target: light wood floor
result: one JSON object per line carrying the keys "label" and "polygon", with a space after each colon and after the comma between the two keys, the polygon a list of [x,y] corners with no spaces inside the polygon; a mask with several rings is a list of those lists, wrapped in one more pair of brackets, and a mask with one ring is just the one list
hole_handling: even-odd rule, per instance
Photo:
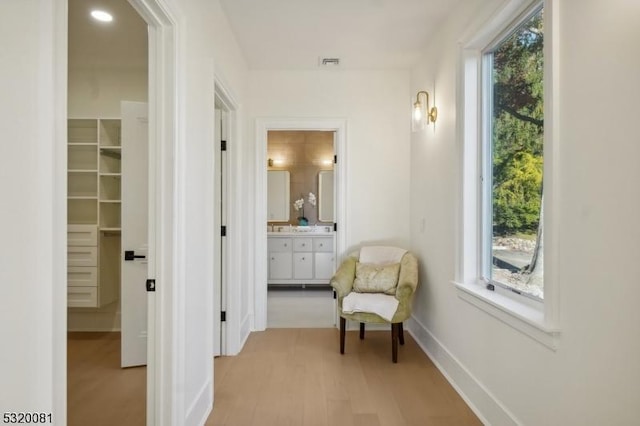
{"label": "light wood floor", "polygon": [[[375,426],[477,425],[481,423],[409,335],[405,332],[405,346],[400,346],[397,365],[391,362],[390,332],[368,331],[363,341],[359,340],[357,331],[347,333],[345,355],[339,355],[338,329],[311,329],[274,329],[252,333],[241,353],[233,357],[219,357],[214,360],[215,397],[214,408],[206,424],[220,426],[278,425]],[[120,333],[70,333],[68,343],[68,425],[145,425],[145,368],[119,369]]]}
{"label": "light wood floor", "polygon": [[67,412],[68,426],[85,426],[144,425],[146,417],[146,367],[120,369],[120,333],[107,332],[103,333],[74,332],[68,334],[67,400],[68,406]]}
{"label": "light wood floor", "polygon": [[283,425],[300,426],[323,425],[330,426],[477,425],[481,423],[414,341],[409,334],[405,332],[405,345],[400,347],[397,365],[391,362],[390,332],[378,331],[367,332],[364,340],[359,340],[357,332],[347,332],[345,355],[339,353],[339,332],[335,329],[270,329],[264,332],[252,333],[241,353],[234,357],[222,357],[215,360],[215,394],[214,409],[206,425],[255,426]]}

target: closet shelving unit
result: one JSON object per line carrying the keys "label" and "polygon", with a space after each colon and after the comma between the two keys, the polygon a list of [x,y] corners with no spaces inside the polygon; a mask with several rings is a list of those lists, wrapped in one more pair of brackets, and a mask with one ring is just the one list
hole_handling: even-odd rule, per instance
{"label": "closet shelving unit", "polygon": [[121,208],[121,160],[120,119],[82,118],[68,120],[68,303],[69,307],[97,308],[112,303],[118,299],[120,278]]}

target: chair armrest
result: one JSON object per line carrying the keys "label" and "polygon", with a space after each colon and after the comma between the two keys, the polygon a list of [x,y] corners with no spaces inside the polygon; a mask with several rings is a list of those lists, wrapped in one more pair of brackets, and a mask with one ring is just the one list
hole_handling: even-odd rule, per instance
{"label": "chair armrest", "polygon": [[417,287],[418,283],[418,268],[417,259],[412,254],[408,253],[402,258],[395,298],[402,302],[406,303],[410,302]]}
{"label": "chair armrest", "polygon": [[347,257],[342,263],[330,281],[330,284],[334,289],[340,299],[346,296],[351,291],[355,277],[356,259],[352,257]]}

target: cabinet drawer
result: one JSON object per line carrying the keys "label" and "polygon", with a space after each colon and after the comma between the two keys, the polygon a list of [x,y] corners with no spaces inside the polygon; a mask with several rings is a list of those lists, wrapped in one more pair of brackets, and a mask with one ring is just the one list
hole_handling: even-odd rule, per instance
{"label": "cabinet drawer", "polygon": [[68,307],[97,307],[97,287],[67,287],[67,293]]}
{"label": "cabinet drawer", "polygon": [[73,246],[67,247],[68,254],[68,258],[67,265],[72,267],[85,266],[97,266],[97,247]]}
{"label": "cabinet drawer", "polygon": [[268,239],[268,252],[290,252],[292,247],[291,238],[280,238],[272,237]]}
{"label": "cabinet drawer", "polygon": [[91,225],[68,225],[67,232],[67,246],[97,246],[97,226]]}
{"label": "cabinet drawer", "polygon": [[97,287],[97,267],[67,267],[67,282],[68,286],[77,287]]}
{"label": "cabinet drawer", "polygon": [[299,252],[311,252],[313,247],[312,240],[311,238],[295,238],[293,242],[294,250],[294,251]]}
{"label": "cabinet drawer", "polygon": [[320,238],[315,238],[313,242],[313,248],[315,252],[332,252],[333,250],[333,238],[329,237],[322,237]]}

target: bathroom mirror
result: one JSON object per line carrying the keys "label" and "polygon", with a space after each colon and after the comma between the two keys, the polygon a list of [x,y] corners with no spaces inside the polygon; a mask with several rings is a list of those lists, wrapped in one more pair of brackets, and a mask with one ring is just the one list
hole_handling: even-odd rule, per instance
{"label": "bathroom mirror", "polygon": [[290,177],[288,171],[274,170],[269,170],[267,173],[268,180],[267,187],[268,185],[267,202],[268,206],[267,217],[267,221],[272,222],[289,222],[290,213],[290,198],[289,194],[290,190]]}
{"label": "bathroom mirror", "polygon": [[327,171],[320,171],[318,175],[318,220],[321,222],[334,222],[334,173],[331,169]]}

